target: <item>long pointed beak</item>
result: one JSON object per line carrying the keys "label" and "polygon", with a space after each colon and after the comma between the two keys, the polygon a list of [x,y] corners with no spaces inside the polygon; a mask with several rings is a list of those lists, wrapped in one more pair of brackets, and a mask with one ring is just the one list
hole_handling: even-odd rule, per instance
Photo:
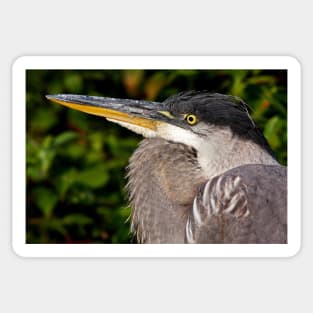
{"label": "long pointed beak", "polygon": [[162,114],[159,113],[163,111],[163,104],[158,102],[152,102],[148,101],[123,99],[112,98],[80,95],[62,94],[58,94],[56,95],[47,95],[46,98],[54,102],[58,103],[67,107],[91,114],[104,117],[113,120],[124,122],[153,130],[157,130],[157,125],[162,119]]}

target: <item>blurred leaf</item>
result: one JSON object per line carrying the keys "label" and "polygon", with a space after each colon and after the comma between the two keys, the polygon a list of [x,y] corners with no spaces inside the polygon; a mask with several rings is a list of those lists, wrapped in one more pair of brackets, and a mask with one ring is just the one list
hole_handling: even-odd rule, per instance
{"label": "blurred leaf", "polygon": [[69,143],[78,138],[78,134],[72,131],[67,131],[60,134],[55,138],[54,143],[54,144],[56,147],[68,144]]}
{"label": "blurred leaf", "polygon": [[41,168],[40,160],[38,156],[39,154],[39,146],[37,142],[34,139],[27,136],[26,149],[26,170],[27,178],[32,180],[35,181],[40,181],[43,177],[42,173]]}
{"label": "blurred leaf", "polygon": [[45,175],[48,173],[53,161],[56,154],[56,151],[52,148],[53,140],[52,136],[49,136],[45,138],[40,149],[38,153],[38,157],[40,161],[41,165],[41,170],[44,176]]}
{"label": "blurred leaf", "polygon": [[95,132],[91,134],[87,137],[89,138],[93,149],[97,152],[101,152],[104,144],[103,138],[104,136],[102,132]]}
{"label": "blurred leaf", "polygon": [[42,143],[42,148],[45,149],[49,149],[51,148],[53,144],[53,139],[54,141],[53,137],[48,135],[48,136],[45,137]]}
{"label": "blurred leaf", "polygon": [[67,198],[67,202],[71,204],[82,206],[86,206],[94,204],[95,200],[95,197],[92,191],[88,189],[80,187],[79,187],[75,185],[68,191]]}
{"label": "blurred leaf", "polygon": [[253,76],[248,79],[247,78],[247,83],[252,85],[257,84],[271,84],[275,83],[276,80],[275,77],[268,75],[255,75],[257,76]]}
{"label": "blurred leaf", "polygon": [[88,150],[86,146],[86,143],[81,141],[78,142],[74,141],[75,142],[71,142],[64,146],[62,146],[62,149],[58,149],[57,152],[57,153],[59,156],[63,156],[70,159],[82,159],[85,157],[84,156]]}
{"label": "blurred leaf", "polygon": [[244,70],[240,70],[236,71],[227,71],[230,76],[231,76],[233,81],[231,86],[230,93],[231,94],[235,96],[243,97],[243,93],[246,86],[245,82],[244,81],[248,73]]}
{"label": "blurred leaf", "polygon": [[47,227],[47,230],[54,231],[55,231],[63,235],[63,236],[67,234],[67,231],[63,221],[60,219],[56,218],[52,218],[48,220],[47,219],[44,223],[46,229]]}
{"label": "blurred leaf", "polygon": [[144,72],[143,70],[126,70],[123,75],[123,82],[126,89],[129,94],[133,96],[137,95],[139,90],[138,90],[143,78]]}
{"label": "blurred leaf", "polygon": [[80,75],[76,73],[70,72],[69,74],[65,76],[64,83],[66,88],[72,92],[78,92],[81,90],[82,84],[83,84],[81,75]]}
{"label": "blurred leaf", "polygon": [[153,76],[148,79],[147,80],[145,84],[145,93],[148,100],[154,100],[161,89],[169,83],[169,80],[165,73],[161,72],[156,72]]}
{"label": "blurred leaf", "polygon": [[57,179],[55,188],[57,189],[61,199],[63,199],[66,193],[71,186],[76,182],[78,174],[77,170],[73,168],[70,168],[70,169],[61,174]]}
{"label": "blurred leaf", "polygon": [[57,118],[56,113],[53,107],[41,107],[34,111],[31,117],[31,121],[30,125],[34,132],[45,132],[47,131],[57,124]]}
{"label": "blurred leaf", "polygon": [[34,198],[35,202],[38,207],[42,212],[45,217],[50,217],[52,214],[53,210],[57,203],[58,199],[55,193],[50,189],[43,187],[37,187],[32,191]]}
{"label": "blurred leaf", "polygon": [[83,170],[79,172],[76,178],[76,181],[88,187],[93,188],[98,188],[103,186],[108,182],[109,178],[105,165],[101,164],[94,167],[91,167]]}
{"label": "blurred leaf", "polygon": [[282,133],[283,122],[282,121],[278,116],[275,116],[272,118],[266,123],[264,131],[264,136],[266,137],[270,144],[273,149],[277,148],[280,145],[281,139],[280,137]]}
{"label": "blurred leaf", "polygon": [[27,178],[31,179],[31,180],[39,182],[39,181],[43,179],[43,176],[41,171],[37,166],[29,165],[28,165],[26,170]]}
{"label": "blurred leaf", "polygon": [[64,108],[66,111],[68,119],[68,124],[72,126],[73,128],[78,130],[81,131],[88,132],[89,128],[90,117],[88,114],[74,110],[68,109],[69,108]]}
{"label": "blurred leaf", "polygon": [[271,105],[269,101],[265,99],[260,99],[260,100],[255,102],[254,109],[252,112],[252,115],[253,119],[258,120],[262,118],[270,106]]}
{"label": "blurred leaf", "polygon": [[93,222],[94,221],[90,218],[85,216],[85,215],[76,213],[78,214],[72,213],[74,214],[70,214],[63,218],[63,223],[66,225],[71,225],[75,224],[84,225],[92,224]]}
{"label": "blurred leaf", "polygon": [[63,224],[68,227],[76,227],[79,234],[84,235],[86,234],[86,226],[91,225],[93,224],[93,220],[85,215],[81,214],[77,214],[73,213],[75,214],[70,214],[63,218]]}

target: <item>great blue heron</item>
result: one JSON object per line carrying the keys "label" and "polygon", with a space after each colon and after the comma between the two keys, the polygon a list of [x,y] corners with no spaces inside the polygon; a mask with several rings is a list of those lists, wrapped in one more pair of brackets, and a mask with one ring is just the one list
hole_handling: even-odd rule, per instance
{"label": "great blue heron", "polygon": [[156,102],[77,95],[48,95],[48,99],[74,109],[104,117],[145,137],[131,158],[128,169],[128,186],[130,202],[132,208],[131,228],[140,243],[287,243],[287,177],[286,168],[278,163],[265,138],[248,113],[247,105],[238,97],[214,93],[190,91],[171,96],[162,103]]}

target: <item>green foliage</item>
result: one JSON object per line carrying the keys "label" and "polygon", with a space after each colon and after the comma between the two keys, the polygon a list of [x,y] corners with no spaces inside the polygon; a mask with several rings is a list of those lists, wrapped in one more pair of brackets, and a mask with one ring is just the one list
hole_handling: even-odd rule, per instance
{"label": "green foliage", "polygon": [[125,183],[125,170],[128,160],[141,138],[136,135],[101,118],[65,108],[45,99],[45,94],[64,93],[72,93],[125,98],[135,98],[162,101],[172,94],[185,90],[206,90],[239,96],[249,104],[253,118],[264,132],[278,159],[283,164],[287,164],[287,97],[286,93],[287,81],[287,72],[282,70],[170,70],[159,71],[155,70],[98,71],[30,70],[27,74],[27,161],[26,167],[27,179],[27,243],[127,243],[133,241],[129,231],[129,221],[130,209],[127,205],[127,199],[124,189]]}

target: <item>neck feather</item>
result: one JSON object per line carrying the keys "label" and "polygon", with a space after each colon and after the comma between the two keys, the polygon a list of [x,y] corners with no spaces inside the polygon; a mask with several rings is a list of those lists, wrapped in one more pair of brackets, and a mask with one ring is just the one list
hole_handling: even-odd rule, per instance
{"label": "neck feather", "polygon": [[268,153],[252,142],[234,138],[230,140],[208,140],[195,147],[190,147],[182,143],[178,143],[158,138],[144,139],[131,157],[128,169],[128,182],[127,186],[132,212],[132,232],[136,233],[138,241],[144,243],[184,243],[185,229],[182,225],[186,225],[187,214],[191,207],[195,196],[200,186],[209,179],[230,169],[245,164],[277,164],[276,160]]}

